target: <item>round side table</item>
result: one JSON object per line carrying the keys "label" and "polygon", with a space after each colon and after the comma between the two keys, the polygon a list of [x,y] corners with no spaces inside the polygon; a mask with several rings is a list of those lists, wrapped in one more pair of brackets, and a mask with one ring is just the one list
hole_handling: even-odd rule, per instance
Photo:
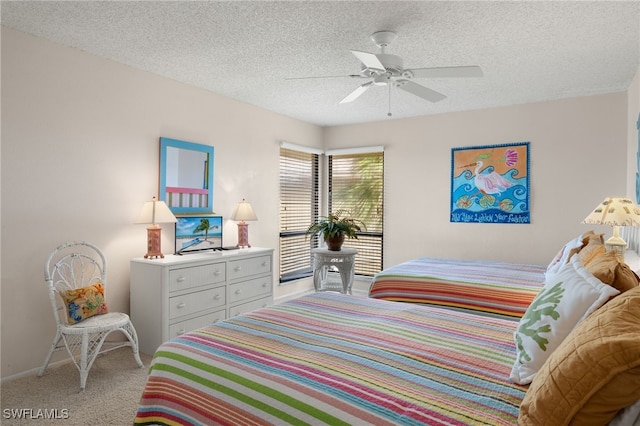
{"label": "round side table", "polygon": [[[344,247],[339,251],[332,251],[327,249],[319,248],[311,250],[314,258],[314,271],[313,276],[314,286],[316,291],[339,291],[346,294],[352,294],[352,287],[354,275],[354,269],[355,257],[358,252],[354,249]],[[339,281],[333,277],[339,276]]]}

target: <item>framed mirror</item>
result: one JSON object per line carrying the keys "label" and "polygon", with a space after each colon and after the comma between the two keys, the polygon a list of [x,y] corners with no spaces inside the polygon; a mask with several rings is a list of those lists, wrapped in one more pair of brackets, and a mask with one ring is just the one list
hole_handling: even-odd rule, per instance
{"label": "framed mirror", "polygon": [[161,137],[160,142],[160,178],[159,199],[165,202],[174,213],[211,213],[213,209],[213,180],[214,148],[211,146]]}

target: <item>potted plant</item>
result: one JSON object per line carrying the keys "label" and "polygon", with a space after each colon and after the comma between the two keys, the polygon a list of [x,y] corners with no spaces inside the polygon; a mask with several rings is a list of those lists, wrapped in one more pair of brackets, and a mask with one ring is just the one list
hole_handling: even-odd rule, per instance
{"label": "potted plant", "polygon": [[351,217],[343,210],[338,210],[336,213],[330,213],[327,217],[322,217],[315,223],[309,226],[307,230],[307,234],[321,234],[329,250],[336,251],[340,251],[345,238],[353,239],[357,239],[357,232],[366,229],[364,223]]}

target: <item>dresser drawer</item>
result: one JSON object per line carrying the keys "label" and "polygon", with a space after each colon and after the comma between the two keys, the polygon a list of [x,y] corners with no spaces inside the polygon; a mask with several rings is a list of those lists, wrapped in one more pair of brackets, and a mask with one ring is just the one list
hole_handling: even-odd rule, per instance
{"label": "dresser drawer", "polygon": [[186,268],[171,269],[169,272],[169,292],[173,292],[215,283],[226,281],[226,270],[224,262],[206,265]]}
{"label": "dresser drawer", "polygon": [[225,305],[226,301],[225,296],[225,287],[219,287],[211,289],[186,294],[169,298],[169,319],[177,318],[197,312]]}
{"label": "dresser drawer", "polygon": [[271,273],[271,256],[266,256],[262,256],[244,259],[234,260],[229,262],[228,278],[232,280],[265,273]]}
{"label": "dresser drawer", "polygon": [[258,309],[266,307],[272,305],[273,301],[271,297],[265,298],[242,304],[235,306],[229,308],[229,318]]}
{"label": "dresser drawer", "polygon": [[173,338],[190,331],[203,327],[211,325],[218,321],[224,320],[226,316],[225,310],[224,309],[220,311],[211,313],[195,318],[175,323],[169,326],[169,339]]}
{"label": "dresser drawer", "polygon": [[272,291],[272,280],[271,276],[254,279],[230,285],[227,287],[228,291],[227,297],[228,303],[234,303],[251,298],[270,295]]}

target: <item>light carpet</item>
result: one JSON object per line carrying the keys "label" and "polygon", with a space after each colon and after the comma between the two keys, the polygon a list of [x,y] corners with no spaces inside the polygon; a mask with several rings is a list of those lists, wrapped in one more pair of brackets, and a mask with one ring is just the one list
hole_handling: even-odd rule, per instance
{"label": "light carpet", "polygon": [[68,425],[132,425],[137,406],[145,384],[151,356],[140,354],[145,367],[139,369],[129,348],[121,348],[99,356],[90,370],[84,393],[80,391],[79,373],[72,362],[49,368],[42,377],[31,376],[5,382],[0,385],[1,405],[0,424],[5,425],[61,424]]}

